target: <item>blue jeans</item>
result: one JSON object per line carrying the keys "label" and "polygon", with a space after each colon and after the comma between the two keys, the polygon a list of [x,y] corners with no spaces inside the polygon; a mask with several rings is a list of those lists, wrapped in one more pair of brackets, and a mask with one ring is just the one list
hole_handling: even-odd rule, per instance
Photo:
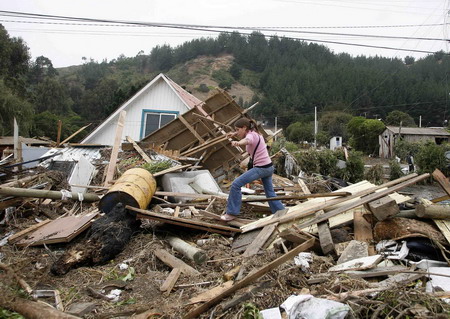
{"label": "blue jeans", "polygon": [[[272,182],[272,177],[274,170],[274,166],[269,167],[265,168],[254,167],[235,179],[231,186],[228,198],[227,204],[227,208],[226,213],[232,215],[238,215],[240,212],[242,201],[242,197],[241,188],[246,184],[261,178],[264,187],[265,193],[267,198],[276,197]],[[284,205],[278,200],[273,201],[268,201],[272,214],[276,213],[277,211],[285,209]]]}

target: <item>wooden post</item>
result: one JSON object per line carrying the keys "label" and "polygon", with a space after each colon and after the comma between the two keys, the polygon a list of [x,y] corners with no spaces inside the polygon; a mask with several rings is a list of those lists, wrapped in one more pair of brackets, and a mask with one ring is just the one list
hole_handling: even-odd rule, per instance
{"label": "wooden post", "polygon": [[126,115],[126,111],[122,111],[119,116],[116,131],[114,144],[112,150],[110,159],[109,164],[107,168],[107,174],[104,182],[104,186],[109,187],[110,182],[113,180],[119,149]]}
{"label": "wooden post", "polygon": [[22,151],[21,140],[19,134],[19,128],[15,117],[14,119],[14,158],[16,162],[22,162]]}

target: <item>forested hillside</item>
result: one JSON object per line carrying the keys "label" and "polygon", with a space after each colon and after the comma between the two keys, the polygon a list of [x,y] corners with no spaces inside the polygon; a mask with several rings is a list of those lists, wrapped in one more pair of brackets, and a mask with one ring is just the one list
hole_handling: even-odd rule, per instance
{"label": "forested hillside", "polygon": [[[58,118],[63,121],[63,138],[88,123],[93,123],[91,129],[161,71],[202,99],[215,84],[229,91],[244,108],[258,100],[260,104],[255,110],[255,116],[261,119],[278,119],[278,125],[285,127],[298,122],[310,123],[316,106],[321,118],[321,127],[327,129],[329,134],[331,125],[344,125],[354,116],[385,119],[390,112],[397,110],[414,124],[421,114],[423,126],[441,126],[448,117],[450,56],[440,52],[416,61],[411,57],[404,60],[361,56],[355,57],[345,54],[336,55],[324,46],[290,39],[273,37],[268,39],[258,33],[245,36],[235,33],[224,33],[215,38],[205,38],[187,42],[175,48],[166,45],[147,49],[144,41],[142,50],[150,51],[149,56],[141,52],[135,57],[129,58],[123,56],[111,61],[100,61],[85,60],[83,65],[60,69],[55,69],[48,58],[40,57],[32,61],[25,43],[8,35],[0,24],[0,107],[1,135],[12,135],[12,120],[15,115],[21,125],[21,135],[38,136],[45,135],[55,139]],[[343,124],[329,122],[335,118],[341,118]]]}

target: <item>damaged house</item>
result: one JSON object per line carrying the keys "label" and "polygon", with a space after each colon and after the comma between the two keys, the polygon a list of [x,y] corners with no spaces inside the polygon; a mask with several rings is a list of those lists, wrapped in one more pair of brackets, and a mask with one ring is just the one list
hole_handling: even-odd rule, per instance
{"label": "damaged house", "polygon": [[126,117],[123,129],[123,136],[128,136],[137,141],[155,131],[195,106],[203,102],[186,91],[165,75],[161,73],[123,104],[87,136],[80,143],[85,144],[114,145],[114,135],[120,113],[126,110]]}
{"label": "damaged house", "polygon": [[437,144],[448,143],[450,139],[450,133],[443,128],[433,128],[411,127],[406,127],[386,126],[386,128],[379,137],[379,156],[382,158],[391,158],[395,156],[394,151],[394,147],[397,141],[400,139],[410,142],[422,142],[431,141]]}

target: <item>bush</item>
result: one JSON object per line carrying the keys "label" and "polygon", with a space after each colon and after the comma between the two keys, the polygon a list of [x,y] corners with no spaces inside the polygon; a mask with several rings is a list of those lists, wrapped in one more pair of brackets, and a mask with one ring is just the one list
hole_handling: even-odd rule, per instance
{"label": "bush", "polygon": [[212,75],[213,79],[215,79],[218,83],[220,88],[225,89],[231,89],[231,87],[235,80],[234,79],[227,71],[221,69],[213,72]]}
{"label": "bush", "polygon": [[364,176],[364,168],[363,153],[356,151],[352,151],[349,153],[349,157],[347,161],[347,166],[343,169],[338,171],[338,177],[348,182],[354,183],[358,182],[362,180]]}
{"label": "bush", "polygon": [[401,169],[401,167],[397,160],[392,160],[389,162],[390,170],[390,180],[394,180],[399,178],[403,176],[404,175]]}
{"label": "bush", "polygon": [[445,152],[450,150],[449,144],[437,145],[433,142],[428,142],[421,145],[415,157],[415,164],[418,166],[420,174],[427,173],[432,173],[436,169],[442,170],[443,174],[447,176],[449,172],[448,164],[445,158]]}
{"label": "bush", "polygon": [[317,173],[326,176],[335,176],[338,170],[336,166],[338,160],[337,153],[330,150],[325,150],[319,151],[316,149],[308,149],[310,150],[300,152],[296,154],[296,158],[302,171],[309,174]]}
{"label": "bush", "polygon": [[400,158],[403,161],[405,161],[408,154],[412,154],[414,156],[416,155],[420,148],[422,144],[418,143],[409,142],[402,140],[397,140],[394,147],[394,152],[396,156]]}
{"label": "bush", "polygon": [[201,83],[197,89],[197,90],[201,92],[206,93],[210,91],[209,87],[206,84],[202,83]]}
{"label": "bush", "polygon": [[384,180],[383,179],[384,174],[383,170],[383,166],[379,164],[373,166],[364,174],[364,178],[369,181],[377,185],[381,185],[382,184]]}

